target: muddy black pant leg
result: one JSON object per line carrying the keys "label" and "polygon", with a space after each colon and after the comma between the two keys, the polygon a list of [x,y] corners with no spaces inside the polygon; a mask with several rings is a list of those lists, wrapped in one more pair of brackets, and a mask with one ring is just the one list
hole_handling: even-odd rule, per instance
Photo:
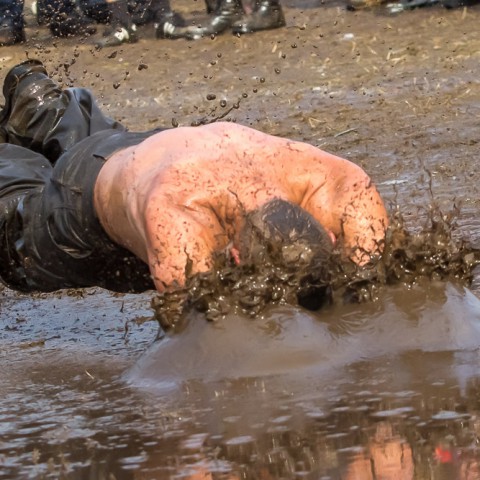
{"label": "muddy black pant leg", "polygon": [[23,16],[24,0],[0,0],[0,24],[6,23],[18,28],[23,28]]}
{"label": "muddy black pant leg", "polygon": [[96,215],[93,200],[96,178],[106,159],[114,152],[139,143],[151,134],[147,132],[141,134],[103,130],[85,139],[74,146],[59,158],[43,188],[26,195],[19,206],[18,212],[23,228],[18,254],[25,276],[28,289],[45,291],[73,287],[99,286],[121,292],[143,291],[154,287],[147,264],[130,252],[112,241],[104,231]]}
{"label": "muddy black pant leg", "polygon": [[4,283],[15,289],[26,291],[30,289],[23,262],[19,253],[22,249],[24,241],[23,232],[23,224],[21,211],[25,197],[37,193],[41,193],[51,176],[52,168],[49,161],[41,155],[21,147],[7,144],[0,144],[0,276]]}
{"label": "muddy black pant leg", "polygon": [[102,113],[96,102],[92,92],[83,88],[71,88],[62,90],[57,83],[41,72],[34,72],[22,79],[16,89],[12,101],[12,110],[5,129],[7,134],[7,142],[25,147],[42,154],[54,163],[60,155],[85,138],[100,131],[109,130],[125,130],[122,125]]}

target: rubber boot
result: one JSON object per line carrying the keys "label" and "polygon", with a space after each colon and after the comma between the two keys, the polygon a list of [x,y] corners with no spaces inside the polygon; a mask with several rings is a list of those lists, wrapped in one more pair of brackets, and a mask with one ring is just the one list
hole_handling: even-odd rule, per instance
{"label": "rubber boot", "polygon": [[34,60],[29,60],[12,68],[5,78],[3,89],[5,105],[0,115],[0,133],[8,143],[21,146],[42,154],[54,164],[60,155],[84,138],[104,130],[124,130],[123,126],[103,114],[98,107],[91,92],[83,88],[71,88],[62,90],[59,85],[48,76],[41,62]]}
{"label": "rubber boot", "polygon": [[121,45],[125,43],[136,43],[138,39],[136,32],[136,26],[132,21],[128,8],[128,4],[126,0],[116,0],[116,1],[108,3],[111,13],[111,20],[112,30],[101,40],[95,43],[98,48],[109,47],[113,47]]}
{"label": "rubber boot", "polygon": [[75,1],[71,0],[38,0],[36,4],[37,20],[40,25],[47,24],[53,36],[58,37],[70,37],[84,35],[91,35],[96,32],[96,28],[89,19],[85,17],[77,10]]}
{"label": "rubber boot", "polygon": [[196,40],[206,36],[217,35],[224,32],[232,27],[232,25],[244,15],[244,11],[240,0],[220,0],[217,8],[213,14],[208,19],[205,23],[200,25],[189,27],[186,38],[192,40]]}
{"label": "rubber boot", "polygon": [[79,0],[79,7],[85,16],[94,21],[101,24],[106,24],[111,22],[111,12],[109,8],[107,3],[103,0]]}
{"label": "rubber boot", "polygon": [[15,44],[21,43],[25,41],[25,34],[23,24],[23,17],[21,21],[0,20],[0,46],[11,46]]}
{"label": "rubber boot", "polygon": [[256,6],[252,14],[246,15],[241,19],[232,25],[232,32],[236,34],[241,34],[250,33],[258,31],[284,27],[286,23],[281,6],[278,0],[261,0],[256,3]]}
{"label": "rubber boot", "polygon": [[218,0],[205,0],[206,6],[206,10],[208,14],[212,14],[216,11],[219,6],[220,1]]}
{"label": "rubber boot", "polygon": [[163,39],[170,39],[185,38],[185,33],[184,29],[185,25],[185,20],[180,14],[172,11],[169,0],[152,0],[149,7],[149,10],[154,19],[154,25],[156,36],[156,38]]}
{"label": "rubber boot", "polygon": [[19,0],[0,0],[0,46],[9,46],[26,41],[25,40],[23,9],[23,1]]}

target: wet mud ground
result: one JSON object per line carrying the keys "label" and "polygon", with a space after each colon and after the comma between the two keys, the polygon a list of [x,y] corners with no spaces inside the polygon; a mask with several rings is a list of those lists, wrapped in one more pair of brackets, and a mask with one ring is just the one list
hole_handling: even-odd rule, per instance
{"label": "wet mud ground", "polygon": [[[156,479],[179,478],[465,479],[480,478],[480,451],[478,446],[480,310],[476,282],[471,291],[450,283],[424,281],[411,288],[399,286],[386,289],[375,303],[337,307],[315,315],[293,307],[273,307],[253,322],[232,314],[220,324],[211,325],[192,312],[188,328],[181,335],[153,345],[158,326],[149,319],[152,291],[141,295],[116,295],[97,289],[30,296],[2,290],[0,309],[0,478]],[[478,245],[480,239],[478,147],[480,112],[478,64],[480,57],[479,6],[451,11],[435,7],[388,17],[385,10],[348,12],[342,3],[304,1],[285,4],[287,28],[238,38],[229,34],[196,42],[155,40],[151,26],[142,27],[142,41],[114,49],[95,50],[92,39],[51,40],[47,31],[28,24],[28,44],[0,49],[0,78],[17,62],[28,57],[42,59],[55,78],[64,84],[90,87],[105,110],[134,130],[202,122],[226,114],[226,118],[275,134],[306,141],[358,163],[369,172],[392,211],[398,205],[412,231],[426,223],[432,201],[446,211],[460,206],[455,234]],[[172,5],[190,17],[199,13],[204,6],[183,0]]]}

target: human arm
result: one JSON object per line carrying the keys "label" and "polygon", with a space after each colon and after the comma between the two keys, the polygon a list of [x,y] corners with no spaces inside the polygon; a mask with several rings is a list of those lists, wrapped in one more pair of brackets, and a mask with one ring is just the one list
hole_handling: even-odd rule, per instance
{"label": "human arm", "polygon": [[[355,262],[361,265],[367,263],[371,257],[380,254],[383,249],[386,230],[388,226],[388,216],[384,203],[372,181],[365,171],[355,164],[347,160],[330,154],[310,145],[295,143],[289,147],[291,157],[296,164],[303,165],[302,169],[297,176],[298,181],[295,187],[301,194],[300,201],[302,206],[314,216],[323,226],[334,234],[343,248],[344,253]],[[291,155],[292,150],[295,154]]]}
{"label": "human arm", "polygon": [[361,168],[343,159],[333,170],[331,176],[331,184],[326,188],[330,198],[321,206],[322,210],[326,208],[330,209],[328,215],[330,223],[325,226],[331,229],[334,234],[341,239],[345,254],[357,264],[362,265],[368,262],[372,256],[380,255],[383,250],[386,230],[388,226],[388,215],[383,202],[375,186],[368,175]]}
{"label": "human arm", "polygon": [[384,204],[375,186],[367,174],[355,165],[351,164],[347,170],[348,174],[342,176],[337,180],[335,202],[333,209],[336,213],[337,222],[336,226],[343,240],[343,247],[345,252],[355,263],[362,265],[368,262],[372,256],[378,256],[383,250],[386,230],[388,226],[388,215]]}
{"label": "human arm", "polygon": [[149,201],[145,209],[145,215],[142,221],[144,229],[142,234],[146,248],[146,262],[148,263],[157,291],[171,290],[184,285],[187,278],[192,275],[209,270],[212,266],[212,259],[214,240],[211,229],[204,227],[215,221],[200,207],[194,206],[190,209],[183,206],[169,205],[164,197],[155,195]]}

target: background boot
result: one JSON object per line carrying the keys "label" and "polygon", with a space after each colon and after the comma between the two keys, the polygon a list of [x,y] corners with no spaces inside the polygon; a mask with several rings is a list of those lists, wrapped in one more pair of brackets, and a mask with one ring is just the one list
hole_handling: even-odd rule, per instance
{"label": "background boot", "polygon": [[68,37],[86,35],[93,35],[96,31],[96,27],[92,24],[91,20],[85,17],[77,8],[76,2],[72,0],[37,0],[35,8],[38,22],[40,25],[47,24],[53,36],[58,37]]}
{"label": "background boot", "polygon": [[283,12],[278,0],[262,0],[257,3],[256,7],[252,14],[246,15],[241,19],[233,24],[232,31],[237,34],[249,33],[257,31],[284,27],[286,23]]}
{"label": "background boot", "polygon": [[187,34],[186,23],[184,19],[181,15],[176,12],[169,12],[171,13],[164,14],[157,20],[155,20],[154,25],[155,26],[156,38],[161,39],[172,39],[187,38]]}
{"label": "background boot", "polygon": [[155,27],[156,38],[170,39],[185,38],[184,32],[185,22],[184,18],[179,13],[172,11],[169,0],[151,0],[149,10],[154,19],[154,29]]}
{"label": "background boot", "polygon": [[244,11],[240,0],[220,0],[217,8],[213,14],[208,18],[206,22],[196,26],[193,26],[188,29],[187,38],[191,40],[196,40],[203,37],[220,34],[231,28],[233,24],[243,16]]}
{"label": "background boot", "polygon": [[220,2],[219,0],[205,0],[206,6],[206,10],[208,14],[211,14],[215,12],[219,6]]}
{"label": "background boot", "polygon": [[128,8],[128,4],[126,0],[118,0],[111,2],[107,2],[111,13],[111,23],[112,29],[108,31],[103,39],[96,42],[96,46],[100,48],[107,47],[113,47],[121,45],[125,43],[135,43],[138,41],[137,30],[136,26],[133,22]]}
{"label": "background boot", "polygon": [[7,0],[0,0],[0,46],[7,46],[16,44],[25,41],[23,10],[23,1]]}
{"label": "background boot", "polygon": [[25,35],[23,25],[23,19],[20,21],[16,21],[9,19],[0,19],[0,46],[10,46],[15,44],[20,43],[25,41]]}

